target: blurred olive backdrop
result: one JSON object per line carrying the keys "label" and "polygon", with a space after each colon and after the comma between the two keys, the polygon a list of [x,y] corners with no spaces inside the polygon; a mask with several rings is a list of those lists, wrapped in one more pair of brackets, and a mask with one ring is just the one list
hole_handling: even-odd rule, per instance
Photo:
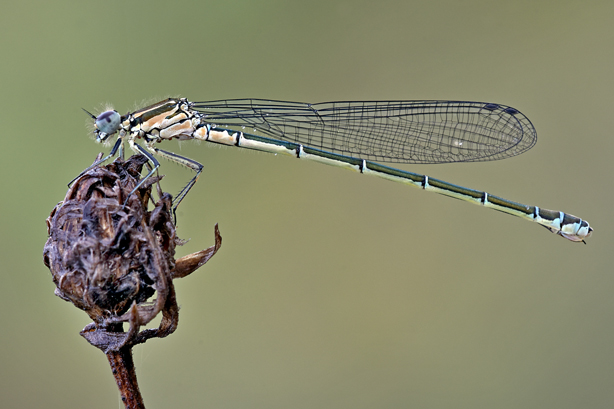
{"label": "blurred olive backdrop", "polygon": [[[122,406],[105,357],[77,334],[89,322],[85,314],[53,295],[54,286],[41,258],[46,235],[45,218],[66,192],[66,184],[107,147],[93,144],[82,107],[97,113],[108,103],[122,113],[172,95],[204,100],[248,97],[303,101],[398,99],[456,99],[503,103],[518,108],[532,120],[540,135],[536,147],[522,156],[501,162],[402,167],[522,202],[565,211],[586,219],[596,228],[587,245],[571,243],[532,223],[459,201],[329,167],[261,153],[190,143],[164,145],[205,164],[204,174],[179,210],[179,234],[189,241],[179,256],[213,244],[213,225],[218,221],[224,241],[220,252],[199,272],[176,283],[181,312],[179,329],[171,337],[135,348],[135,362],[147,408],[607,408],[614,400],[614,306],[612,188],[614,73],[614,4],[610,1],[176,1],[112,1],[4,2],[0,16],[0,115],[2,146],[1,175],[0,406],[8,408],[110,408]],[[191,174],[166,161],[162,167],[165,189],[176,194]]]}

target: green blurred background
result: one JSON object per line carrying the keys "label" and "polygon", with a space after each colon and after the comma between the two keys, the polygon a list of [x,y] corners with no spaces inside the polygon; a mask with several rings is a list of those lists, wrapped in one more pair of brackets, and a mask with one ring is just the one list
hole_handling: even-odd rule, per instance
{"label": "green blurred background", "polygon": [[[54,286],[41,258],[46,237],[45,218],[66,192],[66,184],[106,148],[92,142],[81,107],[97,113],[109,102],[122,113],[172,95],[202,100],[248,97],[303,101],[398,99],[456,99],[503,103],[518,108],[532,120],[540,138],[534,150],[502,162],[402,167],[522,202],[565,211],[589,220],[596,230],[587,245],[571,243],[532,223],[458,201],[330,167],[255,152],[190,143],[164,145],[205,164],[204,174],[179,210],[179,234],[190,242],[179,251],[183,255],[213,245],[213,225],[218,221],[224,241],[220,252],[202,270],[176,283],[182,318],[176,334],[135,348],[135,362],[147,408],[612,408],[614,371],[612,184],[614,78],[614,4],[610,1],[259,1],[108,1],[4,2],[0,16],[0,115],[2,136],[0,238],[1,277],[0,294],[0,406],[4,408],[109,408],[122,406],[105,357],[77,334],[89,321],[85,314],[53,295]],[[175,194],[191,175],[177,166],[163,162],[164,188]]]}

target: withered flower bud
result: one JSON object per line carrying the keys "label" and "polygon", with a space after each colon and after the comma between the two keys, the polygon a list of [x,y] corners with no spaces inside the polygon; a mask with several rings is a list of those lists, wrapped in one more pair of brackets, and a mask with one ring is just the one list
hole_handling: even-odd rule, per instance
{"label": "withered flower bud", "polygon": [[[56,287],[55,294],[86,312],[94,322],[86,327],[81,333],[89,342],[107,352],[140,343],[152,337],[165,337],[177,329],[178,309],[172,279],[188,275],[210,259],[221,246],[221,238],[216,224],[215,231],[215,246],[174,261],[175,247],[183,243],[177,237],[171,213],[171,195],[160,192],[159,177],[151,177],[133,194],[128,196],[139,182],[141,170],[147,159],[140,154],[124,162],[119,159],[104,167],[94,167],[78,178],[68,191],[64,200],[55,207],[47,220],[49,238],[44,249],[44,262],[50,270]],[[163,315],[159,328],[139,331],[140,327],[150,322],[160,311]],[[147,206],[152,199],[152,185],[157,185],[160,198],[150,211]],[[125,321],[131,325],[129,331],[125,334],[121,326]]]}

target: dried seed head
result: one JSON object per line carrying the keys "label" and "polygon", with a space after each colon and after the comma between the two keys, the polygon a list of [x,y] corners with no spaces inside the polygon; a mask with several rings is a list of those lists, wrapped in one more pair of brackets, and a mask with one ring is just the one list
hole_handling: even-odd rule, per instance
{"label": "dried seed head", "polygon": [[[81,176],[68,191],[64,200],[55,207],[47,220],[49,238],[44,249],[44,262],[51,271],[57,295],[85,311],[95,321],[81,333],[91,342],[104,349],[116,349],[127,344],[142,342],[147,338],[165,336],[173,332],[177,325],[178,311],[172,281],[174,277],[185,276],[199,267],[178,259],[181,274],[175,274],[175,247],[182,242],[177,238],[171,215],[171,195],[159,193],[160,199],[152,210],[148,210],[152,187],[161,178],[150,178],[133,194],[128,197],[139,181],[141,169],[148,159],[139,154],[124,162],[119,159],[104,167],[95,167]],[[94,330],[113,328],[114,333],[121,322],[131,322],[130,332],[120,340],[92,340]],[[159,329],[138,332],[139,327],[148,323],[162,310],[163,319]],[[215,253],[222,243],[216,225],[216,246],[206,249],[200,259],[206,261]],[[155,293],[156,299],[148,301]]]}
{"label": "dried seed head", "polygon": [[44,248],[44,261],[52,273],[57,295],[87,312],[95,322],[102,322],[108,318],[122,316],[134,302],[141,303],[147,299],[157,290],[162,290],[168,286],[165,279],[174,266],[175,232],[169,213],[170,197],[166,194],[156,205],[157,220],[152,224],[151,213],[147,211],[147,201],[151,194],[151,187],[154,180],[137,190],[123,207],[123,202],[138,182],[141,168],[146,161],[144,157],[135,157],[126,162],[116,161],[104,168],[100,167],[92,169],[78,179],[69,190],[64,201],[58,204],[47,220],[49,238]]}

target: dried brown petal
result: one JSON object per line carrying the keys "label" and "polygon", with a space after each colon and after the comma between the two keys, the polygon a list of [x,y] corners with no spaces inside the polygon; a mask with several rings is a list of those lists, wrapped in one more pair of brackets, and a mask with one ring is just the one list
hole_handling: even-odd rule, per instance
{"label": "dried brown petal", "polygon": [[221,246],[222,240],[217,223],[215,226],[215,245],[201,251],[187,255],[177,260],[173,274],[173,279],[187,276],[206,263],[210,258],[214,256]]}

